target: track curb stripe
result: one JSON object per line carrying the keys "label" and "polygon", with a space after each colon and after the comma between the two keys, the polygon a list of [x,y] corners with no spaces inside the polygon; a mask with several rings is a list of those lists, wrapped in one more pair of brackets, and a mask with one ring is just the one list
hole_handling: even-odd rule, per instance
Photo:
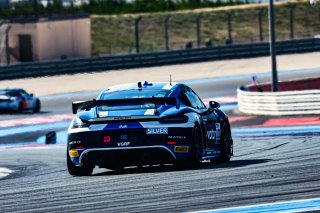
{"label": "track curb stripe", "polygon": [[30,118],[21,119],[9,120],[5,120],[0,122],[0,128],[7,128],[20,126],[27,125],[31,125],[42,124],[58,122],[65,121],[70,121],[73,119],[74,115],[66,114],[64,115],[60,115],[46,116],[42,116]]}

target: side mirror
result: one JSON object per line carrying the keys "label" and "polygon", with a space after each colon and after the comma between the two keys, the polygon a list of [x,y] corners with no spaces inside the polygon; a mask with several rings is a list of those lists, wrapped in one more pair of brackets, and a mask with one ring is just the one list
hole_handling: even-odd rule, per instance
{"label": "side mirror", "polygon": [[209,107],[212,109],[217,109],[221,106],[220,105],[218,102],[214,101],[210,101],[209,103]]}
{"label": "side mirror", "polygon": [[30,93],[30,96],[33,97],[35,95],[32,93]]}

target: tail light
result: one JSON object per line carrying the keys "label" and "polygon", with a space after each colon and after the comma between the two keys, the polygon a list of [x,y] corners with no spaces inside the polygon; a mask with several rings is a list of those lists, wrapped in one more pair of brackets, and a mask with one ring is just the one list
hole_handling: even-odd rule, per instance
{"label": "tail light", "polygon": [[178,143],[174,142],[167,142],[168,145],[176,145]]}

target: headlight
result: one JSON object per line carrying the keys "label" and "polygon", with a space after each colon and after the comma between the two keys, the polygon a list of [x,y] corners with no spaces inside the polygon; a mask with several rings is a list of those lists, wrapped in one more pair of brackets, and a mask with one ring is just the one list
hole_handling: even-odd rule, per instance
{"label": "headlight", "polygon": [[160,123],[184,123],[188,122],[188,117],[185,115],[170,115],[172,116],[167,116],[160,119]]}
{"label": "headlight", "polygon": [[81,128],[90,126],[90,122],[85,120],[78,117],[74,119],[73,123],[72,128]]}

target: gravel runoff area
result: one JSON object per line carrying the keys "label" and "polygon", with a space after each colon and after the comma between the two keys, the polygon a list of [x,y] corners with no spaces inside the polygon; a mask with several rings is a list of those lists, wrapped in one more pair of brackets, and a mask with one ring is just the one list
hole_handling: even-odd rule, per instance
{"label": "gravel runoff area", "polygon": [[[209,62],[174,65],[158,67],[142,68],[91,73],[68,75],[64,75],[49,77],[33,78],[14,80],[0,81],[0,88],[14,88],[21,87],[40,96],[63,93],[100,90],[116,84],[123,83],[143,81],[169,81],[170,73],[172,76],[172,80],[177,82],[189,80],[210,78],[249,74],[254,74],[270,72],[271,68],[271,64],[270,57],[261,57],[257,58],[215,61]],[[302,54],[282,55],[277,57],[278,68],[279,72],[283,71],[316,68],[320,68],[320,52]]]}

